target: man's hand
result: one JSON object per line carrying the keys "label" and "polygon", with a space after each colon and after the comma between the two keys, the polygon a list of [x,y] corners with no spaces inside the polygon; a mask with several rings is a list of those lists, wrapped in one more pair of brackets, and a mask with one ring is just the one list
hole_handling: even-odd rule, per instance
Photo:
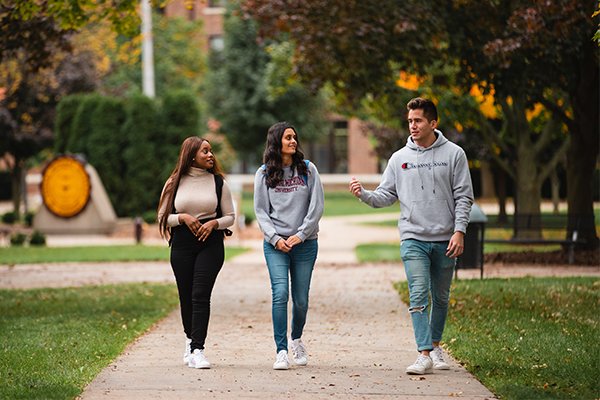
{"label": "man's hand", "polygon": [[349,185],[349,189],[350,191],[355,197],[360,198],[360,197],[362,190],[362,186],[360,182],[354,177],[352,177],[350,182]]}
{"label": "man's hand", "polygon": [[453,235],[450,240],[447,249],[446,256],[451,258],[455,258],[459,256],[463,253],[464,249],[464,233],[457,230]]}
{"label": "man's hand", "polygon": [[282,239],[279,239],[276,244],[275,247],[276,249],[285,253],[288,253],[290,250],[291,252],[292,247],[287,244],[286,240]]}

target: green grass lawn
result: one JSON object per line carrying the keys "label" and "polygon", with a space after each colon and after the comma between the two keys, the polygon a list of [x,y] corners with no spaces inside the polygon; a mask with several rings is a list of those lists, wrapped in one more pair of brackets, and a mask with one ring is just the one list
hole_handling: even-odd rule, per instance
{"label": "green grass lawn", "polygon": [[[362,203],[349,192],[347,191],[334,191],[325,193],[324,216],[331,216],[352,215],[376,213],[382,213],[399,212],[399,207],[397,204],[389,207],[377,209],[372,208],[367,205]],[[242,212],[246,215],[254,217],[253,202],[253,193],[249,192],[244,192],[242,195]]]}
{"label": "green grass lawn", "polygon": [[0,338],[2,344],[0,362],[0,399],[71,399],[79,395],[85,386],[105,367],[121,353],[127,344],[176,307],[178,303],[176,285],[152,284],[130,284],[124,285],[59,289],[13,290],[0,290]]}
{"label": "green grass lawn", "polygon": [[[0,248],[0,263],[9,265],[16,264],[39,263],[72,262],[112,262],[135,261],[168,261],[170,248],[166,246],[124,245],[122,246],[91,246],[69,247],[16,247]],[[225,252],[226,260],[248,250],[244,248],[230,247],[226,247]]]}
{"label": "green grass lawn", "polygon": [[[600,395],[600,352],[598,342],[600,319],[598,313],[600,302],[600,278],[538,278],[463,280],[454,282],[448,319],[444,335],[445,348],[486,386],[502,399],[598,399]],[[396,285],[404,302],[408,302],[407,282],[401,282]]]}
{"label": "green grass lawn", "polygon": [[[375,243],[358,245],[355,250],[359,262],[401,262],[400,253],[400,241],[393,243]],[[545,252],[561,250],[561,245],[522,245],[500,244],[484,244],[484,253],[512,252],[533,251]]]}

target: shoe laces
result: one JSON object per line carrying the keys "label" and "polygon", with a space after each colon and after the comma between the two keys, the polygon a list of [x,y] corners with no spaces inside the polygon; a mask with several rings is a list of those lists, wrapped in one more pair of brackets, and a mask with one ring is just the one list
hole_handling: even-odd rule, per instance
{"label": "shoe laces", "polygon": [[276,361],[277,363],[281,362],[285,362],[288,360],[287,353],[284,351],[280,351],[277,355]]}
{"label": "shoe laces", "polygon": [[305,347],[303,343],[300,341],[294,348],[293,350],[296,357],[297,358],[302,358],[307,356],[307,352]]}
{"label": "shoe laces", "polygon": [[426,356],[421,354],[421,356],[420,354],[415,362],[416,365],[426,366],[426,364],[428,360],[429,357]]}
{"label": "shoe laces", "polygon": [[433,361],[438,362],[445,362],[444,359],[442,351],[440,347],[435,347],[430,353],[430,357],[431,357]]}

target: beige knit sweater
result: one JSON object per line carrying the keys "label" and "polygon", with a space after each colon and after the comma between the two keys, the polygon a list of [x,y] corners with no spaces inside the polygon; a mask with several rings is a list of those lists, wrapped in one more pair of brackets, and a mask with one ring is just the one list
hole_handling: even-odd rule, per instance
{"label": "beige knit sweater", "polygon": [[[177,190],[174,202],[176,213],[168,215],[167,225],[171,227],[180,225],[178,214],[183,213],[191,215],[200,220],[216,217],[217,198],[215,188],[214,175],[203,169],[192,167],[188,173],[181,178],[179,186]],[[222,217],[218,219],[218,229],[224,229],[233,225],[235,218],[235,214],[231,192],[229,187],[226,181],[224,181],[221,199],[221,205]],[[159,219],[162,214],[166,205],[163,205],[159,214]]]}

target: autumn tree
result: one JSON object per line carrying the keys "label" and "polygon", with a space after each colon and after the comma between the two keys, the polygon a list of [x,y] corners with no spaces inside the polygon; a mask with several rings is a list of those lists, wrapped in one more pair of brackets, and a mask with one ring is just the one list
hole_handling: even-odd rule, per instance
{"label": "autumn tree", "polygon": [[235,148],[241,150],[239,154],[243,163],[242,169],[246,172],[249,165],[260,160],[268,128],[276,121],[289,120],[299,131],[304,142],[324,132],[326,107],[324,99],[317,94],[311,94],[297,81],[293,79],[290,57],[293,53],[293,46],[289,43],[269,43],[259,41],[257,35],[257,25],[252,19],[241,19],[237,9],[234,5],[225,20],[224,50],[220,53],[213,53],[210,65],[211,71],[207,78],[206,100],[210,114],[222,124],[221,129]]}
{"label": "autumn tree", "polygon": [[137,29],[140,21],[136,11],[137,1],[124,0],[116,7],[108,3],[85,0],[75,3],[58,0],[16,0],[0,4],[0,87],[4,90],[0,95],[0,154],[7,159],[11,172],[14,212],[20,215],[20,197],[26,171],[26,160],[51,143],[53,125],[54,109],[60,96],[71,91],[77,91],[94,84],[88,82],[90,77],[80,73],[88,63],[84,56],[66,61],[64,55],[72,49],[70,39],[76,29],[93,20],[109,19],[116,31],[130,33]]}
{"label": "autumn tree", "polygon": [[[385,94],[400,69],[424,75],[426,67],[435,60],[459,67],[458,82],[465,94],[476,84],[486,94],[493,93],[503,123],[493,129],[479,115],[480,127],[492,150],[508,154],[512,145],[516,151],[512,163],[501,162],[503,168],[513,174],[517,183],[516,207],[519,214],[540,215],[540,184],[568,148],[568,169],[569,233],[577,228],[589,248],[598,246],[593,217],[592,177],[598,153],[598,51],[592,38],[597,28],[591,17],[597,2],[568,0],[500,1],[450,0],[435,2],[384,0],[376,3],[355,1],[246,0],[243,10],[258,21],[263,37],[276,37],[283,34],[297,43],[295,60],[298,73],[308,87],[317,88],[329,83],[344,96],[347,103],[356,105],[366,95],[377,97]],[[542,128],[532,126],[527,116],[540,103],[553,114],[545,119],[547,126]],[[571,145],[553,143],[561,124],[567,124]]]}

